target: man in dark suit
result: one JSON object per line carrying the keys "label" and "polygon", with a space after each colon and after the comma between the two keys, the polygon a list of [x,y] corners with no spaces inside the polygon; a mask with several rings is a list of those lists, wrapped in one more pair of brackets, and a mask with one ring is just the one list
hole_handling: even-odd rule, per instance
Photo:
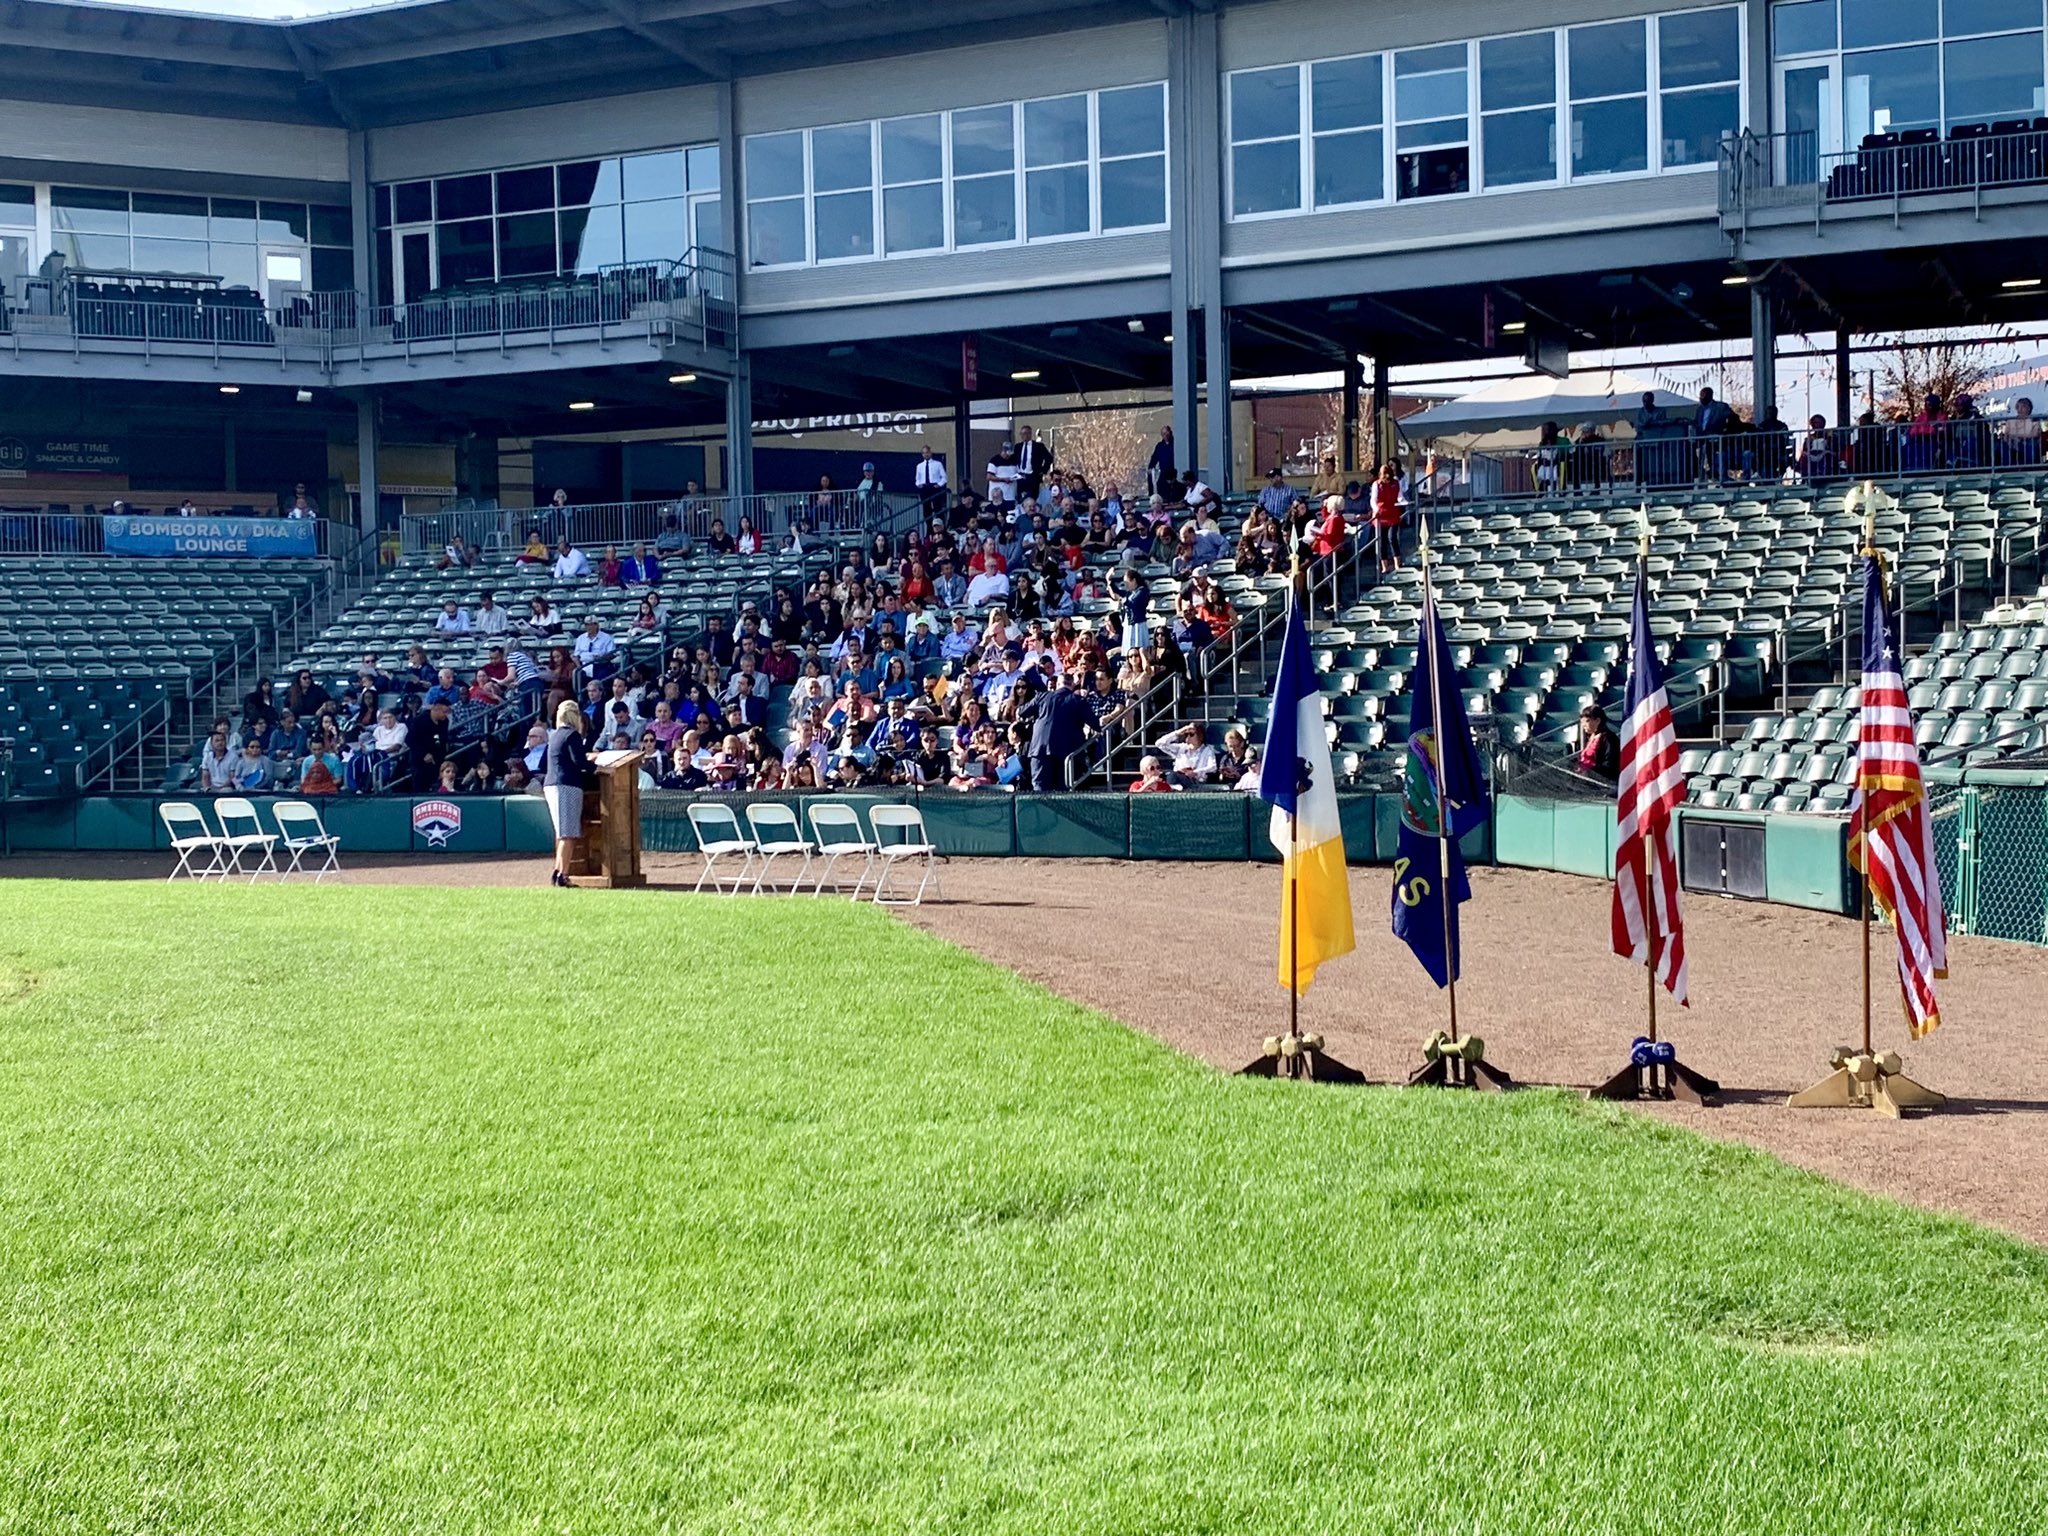
{"label": "man in dark suit", "polygon": [[766,727],[768,720],[768,707],[766,701],[754,694],[754,673],[740,673],[736,679],[737,691],[725,708],[726,719],[733,729],[741,731],[756,727]]}
{"label": "man in dark suit", "polygon": [[1087,698],[1070,687],[1070,679],[1065,678],[1018,707],[1017,722],[1030,728],[1028,750],[1032,790],[1046,792],[1068,789],[1066,767],[1068,758],[1085,747],[1088,735],[1098,727],[1094,711]]}
{"label": "man in dark suit", "polygon": [[1052,467],[1051,449],[1036,439],[1034,429],[1027,425],[1020,429],[1020,437],[1016,448],[1018,476],[1015,489],[1019,500],[1029,497],[1035,501],[1041,492],[1044,479]]}
{"label": "man in dark suit", "polygon": [[410,784],[414,793],[431,793],[437,786],[441,764],[448,755],[450,707],[444,703],[435,703],[417,713],[408,724],[406,741]]}

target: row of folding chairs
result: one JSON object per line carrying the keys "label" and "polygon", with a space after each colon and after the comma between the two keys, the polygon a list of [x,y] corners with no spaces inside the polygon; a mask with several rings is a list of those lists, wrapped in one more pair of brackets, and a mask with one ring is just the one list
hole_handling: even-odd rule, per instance
{"label": "row of folding chairs", "polygon": [[[821,897],[829,883],[836,893],[845,891],[844,870],[859,866],[849,898],[887,905],[918,906],[928,891],[942,895],[937,867],[938,857],[917,806],[882,802],[869,807],[867,828],[854,804],[816,800],[806,805],[809,837],[793,806],[780,802],[749,803],[744,808],[744,822],[730,804],[714,801],[691,802],[686,813],[704,865],[694,890],[709,888],[733,896],[748,888],[756,895],[779,890],[776,870],[791,871],[787,894],[800,894],[809,880],[812,896]],[[919,874],[914,890],[907,889],[910,868]],[[906,871],[901,885],[896,878],[899,870]]]}
{"label": "row of folding chairs", "polygon": [[303,800],[278,800],[271,807],[277,830],[265,831],[257,807],[247,798],[223,797],[211,802],[219,826],[210,823],[202,806],[188,801],[164,801],[158,808],[177,862],[167,879],[224,880],[246,875],[252,884],[267,872],[282,881],[297,873],[312,873],[316,885],[329,873],[340,873],[338,837],[327,832],[316,808]]}

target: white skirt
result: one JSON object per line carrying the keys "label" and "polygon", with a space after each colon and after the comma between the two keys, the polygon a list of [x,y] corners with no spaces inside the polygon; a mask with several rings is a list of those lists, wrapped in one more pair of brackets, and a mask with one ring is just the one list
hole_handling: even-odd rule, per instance
{"label": "white skirt", "polygon": [[572,840],[581,837],[582,815],[584,792],[580,787],[563,785],[545,787],[544,798],[549,809],[558,840]]}

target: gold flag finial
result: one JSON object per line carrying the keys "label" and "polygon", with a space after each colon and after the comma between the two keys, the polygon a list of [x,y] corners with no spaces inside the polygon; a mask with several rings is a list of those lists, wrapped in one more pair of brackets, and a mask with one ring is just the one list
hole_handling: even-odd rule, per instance
{"label": "gold flag finial", "polygon": [[1651,525],[1646,501],[1639,510],[1639,553],[1642,560],[1646,563],[1649,556],[1651,544]]}
{"label": "gold flag finial", "polygon": [[1864,548],[1866,553],[1875,549],[1875,495],[1873,482],[1867,479],[1863,484],[1862,489]]}

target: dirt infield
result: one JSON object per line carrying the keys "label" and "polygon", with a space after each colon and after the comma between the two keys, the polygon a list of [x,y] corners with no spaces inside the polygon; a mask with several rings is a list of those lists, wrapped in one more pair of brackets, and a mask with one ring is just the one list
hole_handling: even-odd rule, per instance
{"label": "dirt infield", "polygon": [[[1921,1044],[1906,1042],[1883,932],[1878,933],[1879,1045],[1903,1052],[1910,1073],[1951,1095],[1947,1112],[1900,1122],[1868,1112],[1788,1112],[1782,1097],[1823,1074],[1830,1046],[1855,1039],[1859,953],[1854,923],[1794,909],[1692,898],[1687,922],[1695,1008],[1664,1019],[1685,1060],[1724,1083],[1726,1103],[1713,1111],[1659,1105],[1647,1111],[1717,1137],[1750,1142],[1809,1170],[1925,1206],[1955,1211],[2048,1245],[2048,1054],[2040,1050],[2048,951],[1974,938],[1952,943],[1952,978],[1942,990],[1946,1026]],[[1286,1017],[1274,970],[1279,880],[1272,866],[1012,859],[951,862],[944,871],[944,897],[907,916],[919,925],[1227,1070],[1243,1064]],[[1488,1039],[1488,1057],[1524,1081],[1586,1087],[1617,1070],[1643,1018],[1644,974],[1607,953],[1608,885],[1531,871],[1478,869],[1466,922],[1460,1022]],[[1302,1006],[1303,1025],[1326,1034],[1332,1053],[1378,1081],[1399,1081],[1418,1062],[1421,1037],[1444,1020],[1441,996],[1386,927],[1387,871],[1368,867],[1351,872],[1360,952],[1328,967]],[[546,862],[527,859],[351,859],[350,882],[543,886]],[[164,856],[46,856],[0,860],[0,875],[161,879]],[[647,865],[657,885],[694,880],[694,861],[652,856]],[[563,900],[603,900],[602,893],[565,893]]]}

